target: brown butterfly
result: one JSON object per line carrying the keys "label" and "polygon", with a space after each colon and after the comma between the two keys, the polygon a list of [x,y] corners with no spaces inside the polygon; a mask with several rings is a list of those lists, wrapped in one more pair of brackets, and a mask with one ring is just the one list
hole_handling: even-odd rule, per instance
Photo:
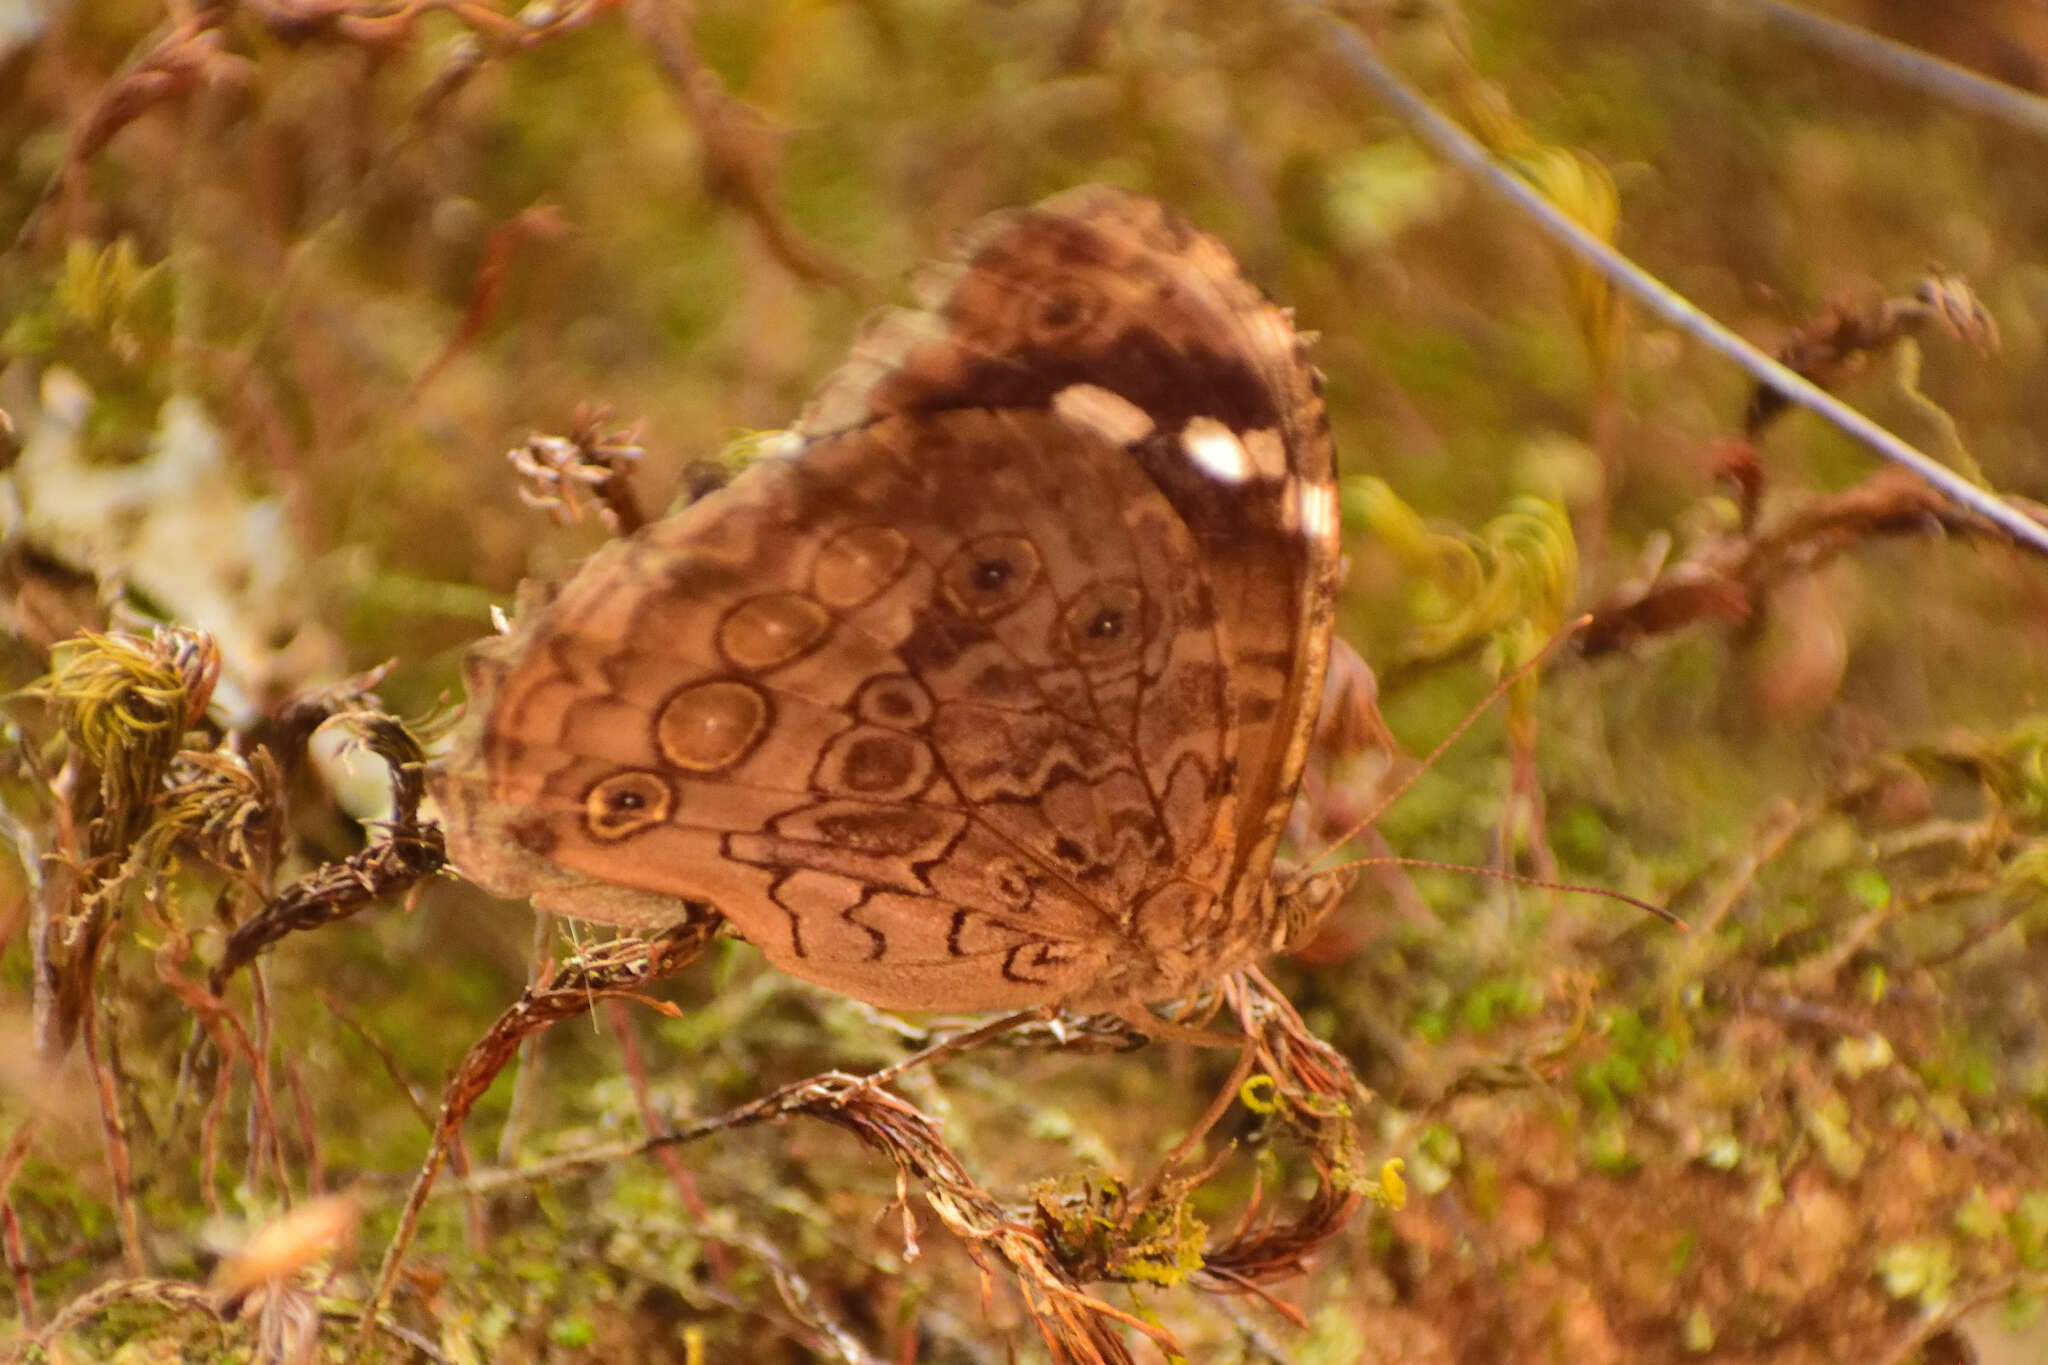
{"label": "brown butterfly", "polygon": [[711,904],[783,970],[885,1008],[972,1010],[1048,1005],[1120,1010],[1182,996],[1297,939],[1344,887],[1344,874],[1276,871],[1274,855],[1300,779],[1327,665],[1340,554],[1332,448],[1317,377],[1287,316],[1245,280],[1228,249],[1148,199],[1091,186],[985,222],[919,289],[928,306],[879,319],[805,414],[792,454],[758,460],[727,487],[591,557],[560,591],[470,658],[470,717],[436,781],[456,866],[486,888],[570,916],[650,929],[676,921],[686,900]]}

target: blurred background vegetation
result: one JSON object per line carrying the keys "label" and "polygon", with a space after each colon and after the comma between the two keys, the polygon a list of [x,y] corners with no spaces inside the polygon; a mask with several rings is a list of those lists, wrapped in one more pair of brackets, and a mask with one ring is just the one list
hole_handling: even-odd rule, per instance
{"label": "blurred background vegetation", "polygon": [[[1362,1155],[1406,1162],[1406,1207],[1370,1206],[1265,1303],[1154,1274],[1098,1292],[1202,1361],[2021,1361],[2048,1282],[2048,860],[2048,564],[1918,504],[1859,446],[1803,412],[1750,423],[1752,386],[1733,366],[1606,295],[1510,208],[1438,162],[1336,64],[1319,7],[1121,0],[535,0],[0,0],[0,520],[0,688],[30,687],[72,633],[158,617],[218,640],[215,729],[275,737],[294,704],[390,659],[375,692],[391,713],[424,718],[460,695],[459,657],[522,578],[558,576],[603,537],[524,505],[503,453],[599,404],[641,431],[640,489],[656,506],[743,433],[787,424],[870,311],[980,214],[1094,180],[1154,193],[1218,234],[1319,339],[1350,519],[1345,724],[1384,722],[1405,756],[1424,753],[1569,611],[1603,610],[1623,647],[1568,657],[1478,725],[1381,818],[1371,838],[1401,854],[1551,875],[1669,903],[1695,925],[1681,936],[1623,906],[1435,873],[1374,876],[1275,980],[1374,1092],[1355,1112]],[[227,874],[175,849],[133,868],[94,978],[89,1045],[58,1046],[31,1023],[33,907],[65,808],[61,706],[15,699],[0,763],[14,857],[0,853],[0,1213],[14,1348],[69,1360],[341,1359],[451,1069],[540,969],[571,951],[529,913],[445,877],[278,944],[222,996],[258,1064],[209,1057],[192,990],[244,912]],[[1344,7],[1386,60],[1557,202],[1714,316],[1802,367],[1924,449],[2004,492],[2048,497],[2048,142],[1804,40],[1757,2],[1447,0]],[[997,1361],[1045,1353],[1010,1282],[983,1272],[887,1161],[833,1127],[797,1118],[557,1180],[431,1202],[371,1359]],[[868,1069],[904,1054],[897,1029],[724,943],[690,970],[529,1045],[474,1110],[460,1164],[472,1171],[636,1135],[644,1115],[710,1116],[826,1068]],[[1231,1057],[1160,1043],[1127,1054],[978,1050],[899,1082],[985,1187],[1018,1204],[1144,1179],[1226,1080]],[[1835,0],[1828,14],[2025,91],[2048,90],[2048,17],[2030,0]],[[378,838],[383,768],[322,735],[313,764],[266,787],[290,816],[268,876],[278,885]],[[266,1313],[207,1283],[252,1230],[343,1189],[352,1199]],[[1186,1208],[1218,1229],[1313,1182],[1242,1106],[1218,1130],[1245,1148]],[[1388,758],[1351,731],[1328,742],[1320,827],[1366,811]]]}

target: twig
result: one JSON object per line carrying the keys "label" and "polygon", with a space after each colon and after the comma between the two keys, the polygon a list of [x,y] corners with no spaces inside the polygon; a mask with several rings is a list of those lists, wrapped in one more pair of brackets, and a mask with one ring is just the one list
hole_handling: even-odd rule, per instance
{"label": "twig", "polygon": [[[522,1040],[512,1065],[514,1069],[511,1095],[499,1130],[495,1158],[498,1165],[511,1165],[516,1160],[540,1080],[543,1053],[540,1047],[540,1035],[535,1033]],[[530,991],[540,985],[550,967],[549,951],[555,936],[557,923],[554,916],[535,914],[527,969],[526,989]]]}
{"label": "twig", "polygon": [[[435,1365],[455,1365],[453,1359],[441,1351],[437,1345],[418,1332],[385,1318],[379,1318],[377,1328],[392,1339],[410,1348]],[[344,1308],[322,1310],[323,1319],[340,1324],[356,1322],[356,1314]]]}
{"label": "twig", "polygon": [[[191,957],[192,943],[180,929],[158,949],[155,962],[158,977],[199,1021],[224,1063],[203,1128],[202,1171],[206,1178],[201,1187],[211,1193],[211,1178],[217,1155],[217,1129],[228,1097],[234,1062],[247,1066],[252,1077],[250,1120],[257,1133],[277,1133],[270,1086],[258,1082],[258,1045],[222,996],[177,970]],[[281,1192],[289,1192],[288,1173],[279,1159],[278,1176]],[[252,1163],[259,1157],[258,1144],[252,1136],[250,1152]]]}
{"label": "twig", "polygon": [[[1920,282],[1911,295],[1860,304],[1844,299],[1832,299],[1817,317],[1795,328],[1778,347],[1776,358],[1797,374],[1827,389],[1869,356],[1889,351],[1931,327],[1975,348],[1980,355],[1990,355],[2000,348],[2000,335],[1993,317],[1964,279],[1951,273],[1934,272]],[[1789,404],[1785,394],[1768,385],[1758,385],[1744,420],[1744,433],[1754,440]]]}
{"label": "twig", "polygon": [[[805,1114],[845,1128],[895,1161],[904,1175],[921,1181],[931,1208],[978,1259],[985,1248],[995,1251],[1011,1268],[1032,1317],[1058,1358],[1123,1365],[1131,1357],[1106,1324],[1117,1322],[1145,1333],[1169,1349],[1174,1344],[1163,1331],[1086,1293],[1040,1232],[1015,1220],[971,1177],[930,1119],[880,1084],[1038,1017],[1041,1011],[1026,1011],[944,1039],[895,1064],[864,1076],[829,1071],[785,1086],[717,1116],[634,1141],[591,1146],[512,1170],[492,1171],[440,1185],[442,1193],[488,1192],[568,1177],[720,1133]],[[433,1182],[416,1179],[399,1230],[408,1237]],[[397,1267],[389,1253],[371,1307],[379,1306]]]}
{"label": "twig", "polygon": [[41,1125],[41,1115],[31,1112],[22,1121],[10,1138],[4,1150],[0,1150],[0,1201],[8,1197],[14,1179],[32,1149]]}
{"label": "twig", "polygon": [[314,996],[334,1017],[376,1055],[394,1086],[428,1132],[432,1132],[435,1122],[423,1095],[404,1072],[402,1064],[388,1044],[374,1035],[327,991],[315,989]]}
{"label": "twig", "polygon": [[1735,535],[1713,540],[1648,584],[1632,584],[1595,607],[1580,639],[1582,652],[1592,658],[1708,620],[1745,624],[1774,590],[1791,580],[1809,575],[1840,555],[1873,538],[1937,533],[2009,543],[2002,527],[1968,508],[1959,506],[1902,469],[1880,469],[1841,493],[1809,500],[1764,533]]}
{"label": "twig", "polygon": [[487,237],[480,262],[473,277],[470,300],[461,319],[443,347],[414,381],[412,388],[415,395],[428,388],[448,364],[470,347],[496,314],[505,283],[514,259],[526,244],[556,241],[570,230],[567,218],[552,204],[533,205],[494,227]]}
{"label": "twig", "polygon": [[307,1087],[299,1057],[288,1052],[280,1058],[305,1158],[307,1194],[316,1197],[325,1194],[326,1170],[319,1138],[318,1126],[311,1095]]}
{"label": "twig", "polygon": [[1974,484],[1757,349],[1551,205],[1535,187],[1496,163],[1476,140],[1422,98],[1383,62],[1373,48],[1322,0],[1288,0],[1294,10],[1312,23],[1347,71],[1425,142],[1523,211],[1540,230],[1567,248],[1670,324],[1728,358],[1760,381],[1813,411],[1884,458],[1910,469],[1953,501],[1992,522],[2026,548],[2048,555],[2048,527]]}
{"label": "twig", "polygon": [[733,1240],[766,1266],[784,1305],[797,1322],[820,1339],[827,1352],[844,1365],[885,1365],[882,1361],[866,1349],[848,1327],[832,1318],[824,1309],[808,1281],[790,1264],[781,1249],[763,1237],[746,1230],[733,1234]]}
{"label": "twig", "polygon": [[265,974],[259,965],[251,970],[251,1007],[256,1029],[250,1069],[251,1091],[254,1101],[246,1118],[248,1128],[246,1185],[253,1193],[262,1190],[261,1176],[266,1154],[274,1165],[278,1198],[288,1211],[292,1202],[290,1174],[282,1148],[281,1133],[276,1116],[272,1068],[274,1017],[270,1006]]}
{"label": "twig", "polygon": [[210,986],[218,995],[228,978],[273,943],[294,932],[308,930],[351,915],[376,902],[404,892],[446,865],[445,842],[439,825],[419,820],[418,807],[424,795],[424,757],[417,741],[395,718],[366,712],[356,719],[368,747],[390,767],[394,813],[381,839],[338,862],[323,865],[284,890],[230,933],[221,962],[210,975]]}

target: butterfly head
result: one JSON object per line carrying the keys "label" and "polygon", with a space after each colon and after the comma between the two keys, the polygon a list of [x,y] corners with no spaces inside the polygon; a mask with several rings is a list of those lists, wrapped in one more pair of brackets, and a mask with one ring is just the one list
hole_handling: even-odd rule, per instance
{"label": "butterfly head", "polygon": [[1269,947],[1272,952],[1287,952],[1299,947],[1311,937],[1324,918],[1349,890],[1356,877],[1356,869],[1347,867],[1309,871],[1276,864],[1271,884],[1275,888]]}

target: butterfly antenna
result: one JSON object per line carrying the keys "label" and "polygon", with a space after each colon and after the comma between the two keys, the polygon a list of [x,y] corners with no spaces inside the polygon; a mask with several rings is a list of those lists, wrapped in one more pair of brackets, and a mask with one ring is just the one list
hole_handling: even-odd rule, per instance
{"label": "butterfly antenna", "polygon": [[1370,811],[1329,844],[1302,872],[1308,872],[1357,834],[1375,823],[1507,691],[1542,665],[1562,644],[1589,624],[1593,618],[1587,614],[1566,625],[1552,636],[1536,654],[1503,677],[1458,723],[1416,767],[1379,800]]}
{"label": "butterfly antenna", "polygon": [[1689,932],[1689,923],[1666,908],[1645,900],[1606,888],[1585,884],[1557,882],[1497,869],[1394,856],[1377,856],[1347,862],[1328,870],[1332,873],[1367,867],[1389,866],[1461,873],[1521,886],[1558,892],[1591,895],[1621,902],[1641,910],[1684,932]]}

